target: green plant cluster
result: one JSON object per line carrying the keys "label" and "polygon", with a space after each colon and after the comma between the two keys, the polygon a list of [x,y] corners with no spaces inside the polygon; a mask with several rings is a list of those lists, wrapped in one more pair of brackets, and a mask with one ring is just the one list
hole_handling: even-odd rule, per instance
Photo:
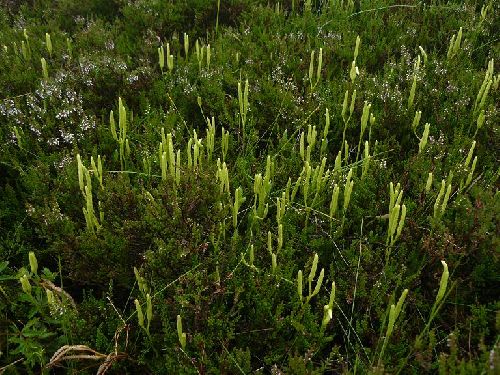
{"label": "green plant cluster", "polygon": [[243,0],[19,1],[0,2],[0,373],[235,374],[407,373],[495,374],[500,371],[499,169],[498,164],[500,109],[500,3],[492,0],[390,2],[379,0],[292,0],[282,1]]}

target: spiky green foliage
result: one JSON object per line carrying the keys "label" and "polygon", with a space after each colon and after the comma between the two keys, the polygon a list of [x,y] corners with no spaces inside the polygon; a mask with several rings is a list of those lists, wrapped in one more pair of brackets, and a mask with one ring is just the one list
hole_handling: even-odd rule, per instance
{"label": "spiky green foliage", "polygon": [[382,1],[157,1],[80,2],[66,0],[57,2],[40,1],[0,5],[0,203],[0,373],[45,373],[57,367],[80,373],[286,373],[495,373],[498,360],[497,298],[495,287],[500,269],[496,254],[499,204],[496,126],[500,120],[497,62],[496,1],[388,4]]}

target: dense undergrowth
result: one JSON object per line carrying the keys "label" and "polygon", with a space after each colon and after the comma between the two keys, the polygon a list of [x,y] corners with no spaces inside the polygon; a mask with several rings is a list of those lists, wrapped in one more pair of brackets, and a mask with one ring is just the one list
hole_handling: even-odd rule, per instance
{"label": "dense undergrowth", "polygon": [[500,369],[500,276],[498,224],[500,205],[498,190],[500,15],[498,1],[297,1],[217,0],[164,1],[156,0],[22,1],[4,0],[0,10],[0,372],[12,373],[249,374],[389,373],[494,374]]}

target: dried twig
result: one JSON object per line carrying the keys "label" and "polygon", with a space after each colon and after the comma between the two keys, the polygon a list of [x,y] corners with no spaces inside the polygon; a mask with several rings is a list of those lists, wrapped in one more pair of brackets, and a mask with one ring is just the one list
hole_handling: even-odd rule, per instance
{"label": "dried twig", "polygon": [[110,353],[106,358],[104,362],[99,367],[96,375],[104,375],[107,371],[110,368],[117,358],[117,357],[114,353]]}
{"label": "dried twig", "polygon": [[97,361],[104,360],[102,364],[99,367],[97,375],[103,375],[111,367],[113,363],[122,358],[126,357],[126,353],[121,353],[113,352],[107,355],[98,352],[85,345],[64,345],[55,352],[50,361],[45,367],[48,368],[59,366],[63,361],[74,360],[95,360]]}
{"label": "dried twig", "polygon": [[0,374],[3,374],[7,368],[11,367],[20,362],[24,360],[24,358],[21,358],[5,366],[0,368]]}
{"label": "dried twig", "polygon": [[58,287],[50,281],[46,279],[42,279],[40,283],[40,285],[46,289],[47,289],[51,290],[55,292],[59,295],[63,295],[71,304],[75,311],[77,311],[77,307],[75,302],[73,298],[65,291],[62,288]]}

